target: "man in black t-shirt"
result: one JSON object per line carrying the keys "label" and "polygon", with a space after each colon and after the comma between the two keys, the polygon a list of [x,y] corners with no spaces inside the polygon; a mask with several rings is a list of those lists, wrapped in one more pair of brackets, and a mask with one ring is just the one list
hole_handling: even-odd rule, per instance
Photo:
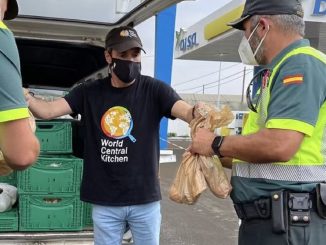
{"label": "man in black t-shirt", "polygon": [[179,118],[189,123],[193,119],[192,107],[181,99],[171,87],[162,82],[151,77],[141,75],[141,57],[142,43],[136,31],[130,27],[124,26],[111,30],[106,37],[105,57],[108,63],[111,73],[108,77],[91,82],[78,85],[65,97],[52,102],[45,102],[27,95],[30,108],[36,117],[49,119],[67,114],[76,113],[81,114],[84,127],[84,171],[81,189],[81,199],[93,204],[94,237],[95,244],[116,245],[121,244],[122,237],[125,226],[128,222],[136,245],[154,245],[159,244],[160,223],[161,223],[160,205],[161,196],[159,182],[159,129],[160,121],[163,117],[172,118]]}

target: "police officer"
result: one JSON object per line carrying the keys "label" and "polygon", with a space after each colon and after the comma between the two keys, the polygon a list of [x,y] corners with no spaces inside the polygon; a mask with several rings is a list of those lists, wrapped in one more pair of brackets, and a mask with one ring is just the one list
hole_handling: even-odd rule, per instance
{"label": "police officer", "polygon": [[3,19],[8,20],[15,18],[18,13],[18,6],[16,0],[0,0],[0,149],[4,156],[6,162],[12,169],[24,169],[35,162],[39,153],[39,142],[33,133],[29,124],[29,115],[27,106],[23,95],[19,56],[14,37],[12,33],[3,21]]}
{"label": "police officer", "polygon": [[[191,152],[206,155],[218,155],[225,167],[232,167],[232,177],[231,181],[233,188],[231,195],[238,217],[242,220],[239,232],[239,245],[302,244],[309,245],[325,244],[326,238],[324,214],[326,200],[322,200],[323,194],[326,198],[325,186],[319,183],[326,181],[326,56],[310,46],[309,41],[303,38],[304,32],[303,10],[299,0],[247,0],[241,17],[228,25],[245,32],[239,47],[239,54],[243,63],[251,65],[260,65],[262,69],[255,75],[249,86],[247,96],[250,113],[241,136],[236,135],[223,137],[211,133],[204,129],[198,130],[190,148]],[[260,87],[255,94],[250,88],[259,80]]]}

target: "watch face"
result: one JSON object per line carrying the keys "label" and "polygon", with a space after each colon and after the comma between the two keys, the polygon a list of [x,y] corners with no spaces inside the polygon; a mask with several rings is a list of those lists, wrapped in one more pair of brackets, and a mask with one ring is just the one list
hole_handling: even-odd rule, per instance
{"label": "watch face", "polygon": [[219,151],[219,149],[223,141],[224,137],[222,136],[216,136],[214,139],[212,144],[212,148],[214,152],[218,157],[222,157]]}

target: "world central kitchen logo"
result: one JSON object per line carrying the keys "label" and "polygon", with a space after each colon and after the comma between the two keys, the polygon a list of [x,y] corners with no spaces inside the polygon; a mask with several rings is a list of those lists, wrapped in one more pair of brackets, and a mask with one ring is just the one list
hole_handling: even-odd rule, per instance
{"label": "world central kitchen logo", "polygon": [[183,51],[189,50],[198,45],[197,40],[197,36],[196,32],[191,34],[187,36],[187,32],[183,29],[181,27],[180,31],[176,31],[176,44],[175,48],[180,50]]}
{"label": "world central kitchen logo", "polygon": [[313,15],[322,16],[322,15],[326,15],[326,0],[315,0],[314,10],[313,11]]}

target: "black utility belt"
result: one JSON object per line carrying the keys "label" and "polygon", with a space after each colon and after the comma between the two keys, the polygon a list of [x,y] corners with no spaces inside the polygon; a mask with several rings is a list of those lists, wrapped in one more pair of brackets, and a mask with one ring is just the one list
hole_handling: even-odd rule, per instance
{"label": "black utility belt", "polygon": [[288,224],[295,225],[309,225],[311,218],[311,211],[316,211],[321,218],[326,219],[326,183],[320,183],[316,185],[316,189],[312,192],[291,192],[284,190],[276,191],[271,193],[270,197],[262,198],[249,203],[234,204],[235,209],[239,219],[247,221],[247,220],[258,219],[272,219],[274,232],[279,233],[285,232],[287,228]]}

